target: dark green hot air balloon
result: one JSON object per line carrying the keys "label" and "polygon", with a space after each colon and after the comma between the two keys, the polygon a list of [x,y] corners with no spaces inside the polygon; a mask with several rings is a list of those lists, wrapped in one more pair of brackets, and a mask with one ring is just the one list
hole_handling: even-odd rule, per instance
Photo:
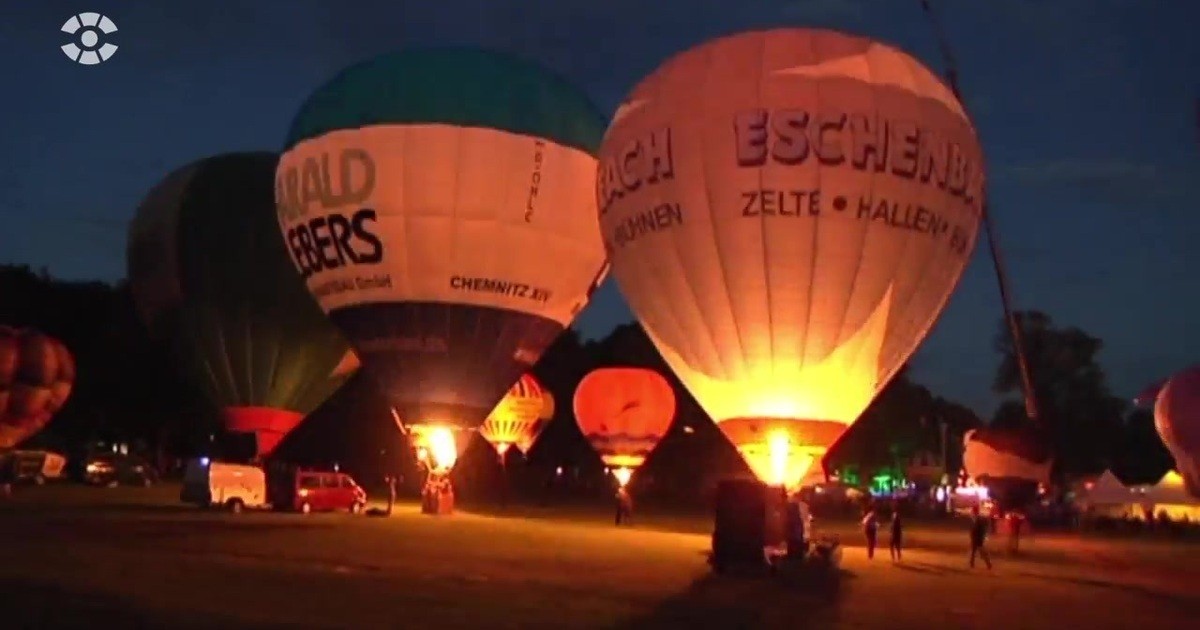
{"label": "dark green hot air balloon", "polygon": [[153,337],[170,345],[190,378],[200,385],[221,412],[228,431],[256,435],[258,456],[268,456],[283,437],[339,387],[358,364],[341,334],[327,319],[299,279],[280,238],[274,210],[273,180],[278,158],[274,153],[228,153],[200,160],[171,173],[151,191],[140,206],[130,228],[127,259],[131,289],[140,316]]}

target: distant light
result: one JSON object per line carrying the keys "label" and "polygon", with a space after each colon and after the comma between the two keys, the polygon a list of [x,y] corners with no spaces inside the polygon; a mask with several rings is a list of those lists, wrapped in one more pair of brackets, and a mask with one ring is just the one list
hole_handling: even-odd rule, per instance
{"label": "distant light", "polygon": [[559,465],[556,469],[556,475],[560,477],[563,473],[563,467]]}
{"label": "distant light", "polygon": [[695,429],[691,426],[686,424],[683,428],[683,432],[689,434],[695,433]]}
{"label": "distant light", "polygon": [[210,463],[210,459],[207,457],[202,457],[201,459],[200,457],[200,462],[201,466],[208,466]]}

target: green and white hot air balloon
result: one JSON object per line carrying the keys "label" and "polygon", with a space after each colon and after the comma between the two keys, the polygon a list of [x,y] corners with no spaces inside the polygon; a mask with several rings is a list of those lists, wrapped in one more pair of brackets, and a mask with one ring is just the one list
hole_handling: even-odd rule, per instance
{"label": "green and white hot air balloon", "polygon": [[348,68],[312,94],[294,119],[277,173],[276,197],[279,222],[296,268],[319,303],[348,338],[368,370],[385,389],[404,424],[477,429],[507,391],[583,308],[608,268],[596,217],[596,156],[607,122],[584,94],[559,77],[531,63],[509,56],[476,49],[413,49],[383,56]]}

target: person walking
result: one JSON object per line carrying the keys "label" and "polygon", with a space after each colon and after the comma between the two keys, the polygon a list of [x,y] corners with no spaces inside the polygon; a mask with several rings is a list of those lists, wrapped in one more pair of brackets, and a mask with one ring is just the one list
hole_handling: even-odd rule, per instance
{"label": "person walking", "polygon": [[873,558],[877,540],[878,520],[874,506],[869,506],[861,522],[866,540],[868,560]]}
{"label": "person walking", "polygon": [[889,549],[892,561],[895,562],[902,560],[903,532],[903,526],[899,509],[894,507],[891,517],[891,521],[889,545]]}
{"label": "person walking", "polygon": [[975,560],[977,556],[983,560],[989,570],[993,567],[989,556],[984,546],[987,533],[990,525],[989,520],[981,515],[977,505],[971,509],[970,543],[971,547],[970,553],[969,566],[974,569],[975,564]]}

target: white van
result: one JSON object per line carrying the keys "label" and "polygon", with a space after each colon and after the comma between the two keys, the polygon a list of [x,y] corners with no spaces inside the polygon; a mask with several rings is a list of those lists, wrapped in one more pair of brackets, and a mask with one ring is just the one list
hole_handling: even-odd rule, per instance
{"label": "white van", "polygon": [[0,453],[0,469],[6,469],[10,474],[13,481],[24,481],[31,482],[37,485],[42,485],[48,480],[62,479],[67,461],[65,457],[53,452],[41,450],[13,450]]}
{"label": "white van", "polygon": [[241,512],[244,508],[261,509],[269,507],[265,471],[257,466],[210,461],[207,457],[188,461],[180,497],[182,502],[195,504],[205,507],[223,507],[235,513]]}

